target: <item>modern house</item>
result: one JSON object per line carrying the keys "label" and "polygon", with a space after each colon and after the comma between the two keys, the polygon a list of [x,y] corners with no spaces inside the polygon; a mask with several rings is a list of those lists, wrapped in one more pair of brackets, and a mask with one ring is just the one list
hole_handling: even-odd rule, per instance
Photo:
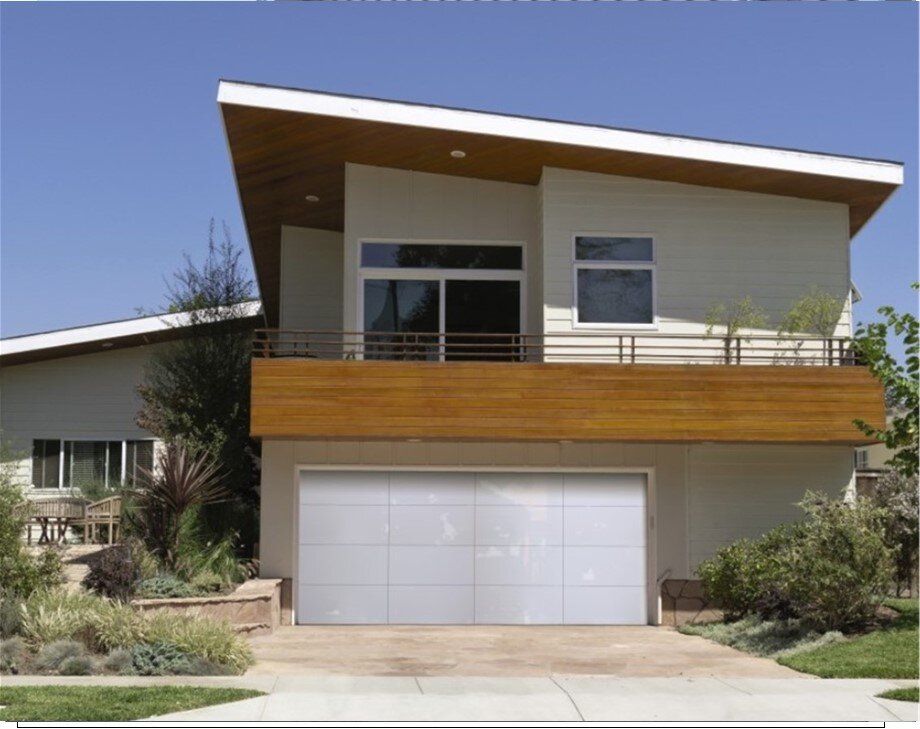
{"label": "modern house", "polygon": [[[108,486],[133,482],[139,468],[152,469],[157,441],[153,435],[137,425],[136,419],[141,403],[136,388],[142,383],[144,367],[158,350],[192,331],[186,314],[164,314],[7,338],[0,341],[0,433],[7,451],[15,457],[17,481],[28,487],[28,498],[54,497],[92,483]],[[241,324],[252,326],[260,321],[258,301],[243,306]]]}
{"label": "modern house", "polygon": [[[902,165],[887,162],[225,81],[218,96],[267,322],[254,343],[251,432],[262,440],[261,566],[263,575],[289,580],[296,623],[659,623],[675,601],[659,602],[692,584],[695,566],[724,544],[799,517],[798,502],[808,488],[838,495],[853,485],[854,447],[868,442],[851,421],[884,422],[882,390],[847,347],[851,326],[850,241],[902,182]],[[728,337],[707,334],[706,313],[712,305],[749,297],[776,321],[815,285],[840,299],[840,317],[835,337],[778,338],[774,327]]]}

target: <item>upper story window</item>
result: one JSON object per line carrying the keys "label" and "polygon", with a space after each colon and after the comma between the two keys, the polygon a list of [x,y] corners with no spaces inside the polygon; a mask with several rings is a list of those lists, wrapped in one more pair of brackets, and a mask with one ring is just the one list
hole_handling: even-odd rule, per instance
{"label": "upper story window", "polygon": [[120,483],[133,484],[143,468],[149,471],[153,469],[154,441],[100,441],[78,440],[33,440],[32,483],[35,488],[79,488],[90,483],[98,483],[110,488]]}
{"label": "upper story window", "polygon": [[519,270],[523,268],[523,252],[521,246],[434,244],[374,243],[362,243],[361,266],[365,268],[421,268]]}
{"label": "upper story window", "polygon": [[574,245],[574,265],[576,324],[624,327],[653,325],[655,321],[655,269],[654,242],[651,237],[586,236],[575,236]]}

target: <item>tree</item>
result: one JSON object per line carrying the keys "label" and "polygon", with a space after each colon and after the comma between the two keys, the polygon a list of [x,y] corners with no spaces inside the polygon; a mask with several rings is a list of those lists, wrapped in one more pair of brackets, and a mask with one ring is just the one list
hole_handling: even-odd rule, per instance
{"label": "tree", "polygon": [[768,320],[766,312],[760,307],[754,304],[750,296],[740,299],[736,299],[729,304],[717,303],[709,307],[705,315],[706,335],[711,337],[717,327],[724,329],[723,339],[724,347],[723,357],[726,364],[730,364],[732,360],[731,348],[733,339],[742,335],[743,331],[766,327]]}
{"label": "tree", "polygon": [[917,476],[906,476],[896,471],[890,471],[879,477],[870,495],[873,502],[884,508],[883,522],[885,539],[894,556],[896,585],[899,596],[905,587],[910,594],[914,594],[918,562],[918,540],[920,540],[920,522],[918,522],[918,510],[920,510],[920,495]]}
{"label": "tree", "polygon": [[[918,415],[920,385],[918,385],[918,324],[916,316],[911,313],[896,313],[892,306],[883,306],[878,310],[885,320],[868,324],[860,323],[854,335],[854,348],[860,361],[867,365],[870,371],[885,387],[886,399],[894,414],[889,424],[870,424],[860,420],[853,421],[867,436],[876,438],[896,454],[886,463],[895,470],[908,477],[917,475],[920,462]],[[888,350],[889,332],[902,339],[905,352],[905,363],[901,364]],[[913,289],[919,288],[915,282]]]}
{"label": "tree", "polygon": [[784,317],[778,329],[779,334],[789,334],[804,333],[820,335],[826,338],[833,337],[840,321],[844,300],[836,297],[814,286],[809,293],[796,300]]}
{"label": "tree", "polygon": [[241,262],[242,252],[234,243],[225,225],[221,241],[216,241],[214,220],[210,224],[206,259],[199,266],[186,254],[183,264],[168,283],[167,303],[169,312],[185,314],[177,325],[184,328],[182,336],[158,349],[146,368],[143,382],[138,389],[143,404],[136,423],[169,443],[180,441],[193,457],[206,453],[220,464],[231,499],[217,507],[203,508],[202,517],[211,532],[222,535],[230,529],[237,530],[249,547],[256,540],[258,499],[258,445],[249,435],[250,370],[252,327],[246,318],[247,304],[252,298],[254,286]]}

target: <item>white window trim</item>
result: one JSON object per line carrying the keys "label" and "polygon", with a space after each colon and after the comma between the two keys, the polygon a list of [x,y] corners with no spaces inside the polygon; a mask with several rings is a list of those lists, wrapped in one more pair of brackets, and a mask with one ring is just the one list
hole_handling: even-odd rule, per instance
{"label": "white window trim", "polygon": [[[59,443],[58,487],[37,487],[34,483],[34,464],[30,464],[31,471],[30,476],[31,488],[35,490],[48,491],[57,491],[72,490],[74,486],[64,486],[65,454],[65,442],[103,442],[107,443],[116,442],[121,442],[121,458],[120,483],[124,484],[126,479],[127,443],[132,442],[150,442],[154,444],[154,462],[156,458],[156,445],[158,441],[156,438],[110,438],[88,437],[70,437],[66,438],[33,438],[33,449],[35,440],[56,441]],[[105,470],[107,475],[109,452],[107,448],[106,453],[106,465]]]}
{"label": "white window trim", "polygon": [[[439,285],[439,322],[440,344],[443,345],[446,325],[445,296],[446,287],[443,283],[448,280],[518,281],[520,298],[519,309],[519,332],[525,333],[527,294],[527,246],[525,241],[511,240],[478,240],[418,239],[389,237],[385,238],[359,238],[357,242],[358,279],[357,294],[357,332],[365,332],[364,309],[364,289],[366,280],[418,280],[437,281]],[[454,245],[519,247],[521,251],[521,269],[471,269],[372,267],[360,266],[363,243],[386,243],[416,245]],[[356,357],[363,360],[363,352]],[[443,347],[440,355],[443,362]]]}
{"label": "white window trim", "polygon": [[[572,328],[582,330],[598,330],[606,332],[614,332],[655,331],[659,330],[658,307],[657,242],[655,234],[647,232],[619,232],[579,231],[572,234],[571,242],[572,282]],[[619,270],[650,270],[652,280],[652,323],[583,322],[579,322],[578,299],[578,271],[582,269]],[[578,237],[635,238],[650,238],[652,242],[652,260],[647,262],[599,261],[584,261],[577,259],[576,242]]]}

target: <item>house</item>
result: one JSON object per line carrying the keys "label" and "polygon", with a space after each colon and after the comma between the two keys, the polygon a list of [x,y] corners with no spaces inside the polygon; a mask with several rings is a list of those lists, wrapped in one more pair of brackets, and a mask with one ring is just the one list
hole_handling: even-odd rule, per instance
{"label": "house", "polygon": [[[155,315],[8,338],[0,340],[0,430],[6,451],[15,457],[16,476],[32,499],[54,496],[92,484],[107,486],[133,482],[139,468],[152,469],[157,439],[135,423],[141,403],[136,389],[143,380],[143,369],[157,351],[190,332],[186,313]],[[255,325],[259,309],[258,301],[245,304],[241,323]]]}
{"label": "house", "polygon": [[[853,448],[868,442],[851,422],[884,420],[883,391],[850,351],[850,241],[902,182],[903,168],[896,163],[224,81],[218,99],[261,293],[266,327],[254,341],[251,434],[262,439],[261,564],[263,576],[284,578],[291,593],[288,617],[298,623],[452,623],[645,624],[677,619],[673,595],[697,595],[694,568],[721,546],[799,517],[797,503],[808,488],[838,495],[853,484]],[[794,347],[767,328],[741,337],[706,337],[705,316],[710,305],[749,296],[776,320],[814,285],[841,299],[840,324],[833,338],[801,337]]]}

